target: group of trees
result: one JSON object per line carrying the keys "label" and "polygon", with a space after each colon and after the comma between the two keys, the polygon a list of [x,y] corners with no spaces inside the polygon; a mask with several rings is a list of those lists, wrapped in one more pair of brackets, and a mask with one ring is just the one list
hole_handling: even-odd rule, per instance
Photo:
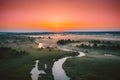
{"label": "group of trees", "polygon": [[21,36],[13,35],[0,35],[0,42],[2,43],[6,43],[4,44],[9,43],[15,43],[19,42],[17,43],[24,42],[29,42],[27,41],[31,42],[34,42],[36,38],[32,37],[23,36],[19,35]]}
{"label": "group of trees", "polygon": [[23,51],[18,51],[9,47],[0,47],[0,59],[7,58],[12,58],[16,57],[27,54],[27,52]]}
{"label": "group of trees", "polygon": [[[105,49],[116,50],[120,50],[120,44],[114,43],[110,42],[112,41],[98,40],[91,40],[86,42],[88,42],[88,44],[84,43],[83,43],[80,45],[76,45],[76,47],[81,48],[92,48]],[[63,45],[71,43],[75,43],[80,42],[79,40],[75,40],[67,39],[68,40],[60,39],[62,40],[58,40],[57,43],[58,44]],[[91,46],[91,44],[92,44],[92,45]]]}
{"label": "group of trees", "polygon": [[111,42],[110,41],[98,40],[92,40],[88,41],[89,43],[100,44],[111,44]]}
{"label": "group of trees", "polygon": [[75,40],[67,39],[68,40],[60,39],[62,40],[58,40],[57,43],[58,44],[63,45],[71,43],[81,42],[79,40]]}
{"label": "group of trees", "polygon": [[89,45],[84,44],[78,45],[76,45],[76,47],[81,48],[95,48],[102,49],[115,50],[120,50],[120,44],[112,44],[106,45],[108,44],[102,44],[98,45],[97,43],[93,43],[92,47],[89,43]]}

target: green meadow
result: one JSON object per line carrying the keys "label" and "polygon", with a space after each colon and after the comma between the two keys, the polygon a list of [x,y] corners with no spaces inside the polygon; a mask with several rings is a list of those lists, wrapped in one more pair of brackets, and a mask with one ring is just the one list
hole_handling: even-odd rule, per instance
{"label": "green meadow", "polygon": [[[87,50],[88,52],[86,56],[84,57],[78,58],[80,57],[76,57],[68,59],[67,60],[63,65],[63,67],[69,77],[71,77],[71,80],[119,80],[120,78],[120,57],[116,55],[119,55],[120,51],[107,50],[87,49],[81,49],[83,50]],[[105,57],[105,53],[110,54],[112,55],[106,55]]]}
{"label": "green meadow", "polygon": [[[38,80],[54,80],[54,76],[52,73],[52,69],[54,62],[61,58],[68,56],[75,56],[73,57],[68,59],[64,62],[62,66],[64,70],[68,77],[70,77],[70,80],[120,80],[120,52],[119,48],[120,42],[116,39],[117,41],[108,40],[104,40],[108,42],[101,43],[105,45],[94,47],[97,45],[91,46],[87,45],[88,43],[88,41],[93,40],[96,44],[100,44],[100,42],[95,40],[94,41],[95,37],[88,37],[91,39],[84,39],[83,35],[79,37],[79,35],[72,35],[66,36],[68,35],[63,36],[60,35],[56,38],[54,38],[54,36],[50,38],[41,38],[31,37],[24,35],[20,35],[0,35],[0,80],[32,80],[31,77],[30,71],[31,71],[35,64],[35,60],[39,60],[38,68],[39,70],[43,70],[47,73],[45,74],[41,74]],[[83,52],[87,55],[83,57],[74,57],[78,55],[78,53],[74,52],[68,52],[60,50],[57,46],[59,46],[61,45],[61,47],[70,49],[74,48],[72,49]],[[47,44],[48,46],[52,45],[54,47],[38,48],[38,44],[36,41]],[[45,64],[47,64],[47,68],[45,68]],[[112,43],[107,43],[110,41]],[[65,38],[66,40],[63,39]],[[102,42],[104,41],[103,39]],[[90,43],[91,44],[94,42]],[[117,43],[117,47],[116,45]]]}
{"label": "green meadow", "polygon": [[[35,64],[35,60],[40,60],[39,65],[39,69],[45,70],[46,71],[47,75],[42,75],[42,77],[40,77],[40,80],[42,79],[43,80],[53,80],[52,70],[51,69],[54,62],[60,58],[64,57],[65,56],[70,56],[77,55],[79,54],[75,54],[71,52],[67,52],[59,50],[56,48],[51,48],[41,49],[43,48],[39,49],[37,48],[38,44],[37,44],[33,41],[30,40],[26,37],[22,38],[18,37],[15,38],[14,36],[3,36],[5,37],[0,39],[1,41],[0,40],[1,44],[0,47],[9,48],[11,48],[11,50],[2,52],[1,50],[0,53],[1,54],[5,54],[5,53],[7,54],[1,58],[0,61],[0,80],[31,80],[31,79],[30,75],[31,76],[30,72],[33,67],[34,67],[33,65]],[[8,54],[12,54],[13,53],[12,50],[18,51],[21,52],[19,51],[24,51],[27,53],[25,54],[20,55],[14,56],[14,55],[9,57],[9,55],[6,55]],[[44,66],[46,63],[48,68],[46,70],[44,67]],[[19,39],[16,39],[17,38]],[[25,41],[22,41],[23,40]]]}

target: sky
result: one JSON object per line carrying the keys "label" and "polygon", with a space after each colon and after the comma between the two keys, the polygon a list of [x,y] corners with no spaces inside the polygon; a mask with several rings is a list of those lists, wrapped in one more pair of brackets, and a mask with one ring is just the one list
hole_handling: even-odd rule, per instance
{"label": "sky", "polygon": [[84,30],[102,30],[100,31],[109,30],[119,30],[120,32],[120,0],[0,0],[0,31],[60,31],[75,30],[79,31]]}

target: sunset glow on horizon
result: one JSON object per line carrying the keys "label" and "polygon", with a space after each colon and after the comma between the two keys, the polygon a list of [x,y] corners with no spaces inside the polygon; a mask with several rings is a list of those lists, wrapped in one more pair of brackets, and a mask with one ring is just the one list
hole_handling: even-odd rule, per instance
{"label": "sunset glow on horizon", "polygon": [[38,31],[42,30],[55,31],[74,30],[120,30],[120,8],[119,3],[120,5],[120,0],[0,0],[0,31]]}

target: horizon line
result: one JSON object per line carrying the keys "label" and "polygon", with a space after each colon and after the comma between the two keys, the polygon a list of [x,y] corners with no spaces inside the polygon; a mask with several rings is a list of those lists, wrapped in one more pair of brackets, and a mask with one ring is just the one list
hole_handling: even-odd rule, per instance
{"label": "horizon line", "polygon": [[48,32],[55,33],[68,32],[120,32],[120,30],[68,30],[64,31],[60,31],[58,32],[50,31],[0,31],[0,33],[37,33],[42,32],[40,33]]}

